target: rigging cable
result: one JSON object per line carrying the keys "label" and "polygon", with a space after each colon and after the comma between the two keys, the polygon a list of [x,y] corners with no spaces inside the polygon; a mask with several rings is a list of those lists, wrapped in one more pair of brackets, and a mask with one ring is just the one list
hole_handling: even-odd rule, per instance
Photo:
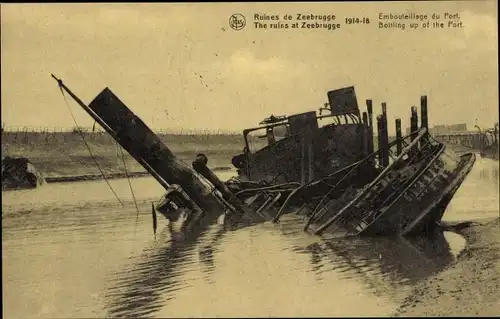
{"label": "rigging cable", "polygon": [[121,155],[121,158],[124,165],[124,167],[128,182],[131,192],[133,198],[137,213],[136,217],[136,221],[138,220],[139,214],[139,210],[135,195],[133,189],[128,172],[126,163],[124,157],[124,155],[122,147],[119,147]]}
{"label": "rigging cable", "polygon": [[72,117],[76,127],[82,138],[90,154],[101,174],[106,182],[108,186],[122,206],[125,206],[113,189],[110,184],[104,173],[100,167],[97,161],[97,160],[92,153],[90,147],[86,141],[83,133],[80,128],[79,128],[76,120],[67,100],[63,90],[61,86],[59,86],[60,89],[64,99],[66,106],[67,106]]}

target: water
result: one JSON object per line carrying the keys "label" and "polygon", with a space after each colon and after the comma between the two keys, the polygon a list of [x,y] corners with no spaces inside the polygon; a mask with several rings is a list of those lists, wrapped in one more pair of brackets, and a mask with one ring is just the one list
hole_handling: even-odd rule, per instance
{"label": "water", "polygon": [[[152,178],[138,178],[131,181],[141,210],[138,219],[126,179],[109,181],[126,205],[121,207],[103,181],[47,185],[35,190],[2,192],[3,294],[3,314],[5,318],[44,318],[125,317],[306,316],[390,316],[410,292],[413,285],[450,265],[465,244],[465,239],[455,233],[446,233],[433,241],[381,238],[366,240],[324,240],[302,232],[303,221],[292,215],[284,216],[279,226],[268,223],[224,233],[219,225],[213,225],[195,240],[190,241],[173,239],[167,223],[161,216],[156,240],[152,234],[151,203],[162,195],[162,189]],[[475,166],[445,213],[444,220],[462,220],[498,216],[498,162],[478,158]]]}

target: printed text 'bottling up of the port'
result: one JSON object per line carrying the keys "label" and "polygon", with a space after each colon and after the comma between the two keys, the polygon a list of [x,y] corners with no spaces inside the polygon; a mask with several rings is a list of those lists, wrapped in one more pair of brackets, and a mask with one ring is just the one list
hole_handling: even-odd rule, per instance
{"label": "printed text 'bottling up of the port'", "polygon": [[461,19],[460,14],[455,12],[433,12],[429,13],[413,12],[380,12],[376,16],[362,15],[341,16],[331,13],[254,13],[250,15],[239,13],[232,14],[229,19],[229,26],[234,30],[239,31],[248,28],[265,31],[272,30],[292,30],[315,31],[333,31],[348,27],[354,27],[377,28],[381,30],[405,30],[430,29],[449,29],[464,28],[465,26]]}

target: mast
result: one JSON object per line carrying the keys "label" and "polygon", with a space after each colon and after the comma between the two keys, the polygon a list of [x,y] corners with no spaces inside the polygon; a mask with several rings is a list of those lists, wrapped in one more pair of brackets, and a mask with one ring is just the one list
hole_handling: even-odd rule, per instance
{"label": "mast", "polygon": [[[80,99],[63,83],[61,79],[59,79],[53,74],[50,75],[58,82],[59,87],[71,96],[96,122],[100,124],[108,134],[121,144],[119,138],[111,128],[91,109]],[[132,156],[161,184],[166,190],[170,185],[156,172],[141,158],[137,158],[129,153]]]}
{"label": "mast", "polygon": [[148,126],[127,107],[109,88],[105,88],[88,106],[84,103],[63,84],[61,80],[52,75],[58,82],[62,90],[64,90],[131,155],[135,159],[166,189],[172,184],[179,184],[183,189],[196,204],[205,211],[214,211],[219,214],[224,211],[225,205],[217,196],[209,185],[201,180],[190,167],[177,158],[171,151]]}

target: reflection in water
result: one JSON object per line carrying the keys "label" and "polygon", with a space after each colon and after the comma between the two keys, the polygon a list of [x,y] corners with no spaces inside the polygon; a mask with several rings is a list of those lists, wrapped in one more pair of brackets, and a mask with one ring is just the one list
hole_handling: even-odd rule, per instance
{"label": "reflection in water", "polygon": [[498,167],[493,167],[491,168],[482,168],[480,171],[480,179],[484,181],[491,182],[496,185],[500,184],[499,183],[499,171]]}
{"label": "reflection in water", "polygon": [[313,271],[320,273],[326,263],[332,263],[335,267],[343,268],[345,278],[357,277],[362,278],[365,284],[372,290],[385,294],[393,295],[397,286],[406,285],[411,285],[432,275],[444,269],[455,260],[448,242],[442,233],[436,233],[430,238],[397,238],[343,239],[323,241],[309,246],[305,249],[311,254],[311,262]]}
{"label": "reflection in water", "polygon": [[[383,276],[393,282],[401,282],[406,281],[413,282],[425,278],[442,269],[454,260],[449,245],[442,233],[437,233],[431,238],[413,238],[409,239],[401,238],[379,238],[346,240],[328,241],[311,246],[311,253],[316,255],[320,253],[336,260],[344,262],[350,265],[353,269],[362,270],[367,270],[366,274],[378,267]],[[317,256],[311,260],[318,260]]]}
{"label": "reflection in water", "polygon": [[[455,260],[448,241],[442,233],[437,233],[431,238],[388,238],[325,240],[301,232],[302,220],[297,216],[287,216],[278,227],[282,228],[280,233],[290,240],[284,249],[299,255],[310,255],[309,264],[316,279],[318,290],[332,289],[339,290],[334,286],[354,280],[361,280],[367,292],[371,292],[381,297],[398,301],[404,298],[404,294],[416,282],[442,270]],[[229,234],[218,224],[203,229],[188,239],[173,239],[178,237],[170,236],[167,227],[161,234],[158,246],[152,251],[148,251],[131,265],[113,275],[113,280],[107,290],[107,312],[112,317],[130,317],[151,316],[164,308],[168,309],[168,303],[172,301],[181,290],[198,289],[189,285],[200,285],[192,280],[193,275],[184,276],[200,266],[205,284],[212,285],[218,284],[212,279],[220,249],[221,239]],[[263,236],[270,228],[258,225],[240,230]],[[296,265],[279,264],[277,274],[281,271],[290,271],[294,267],[300,267],[299,258],[293,257],[290,261]],[[204,302],[196,300],[197,307],[208,307],[210,298]],[[295,287],[309,292],[311,287]],[[249,278],[254,281],[267,280],[263,278]],[[252,295],[257,291],[249,290],[245,293]],[[321,276],[327,273],[328,281]],[[336,277],[330,276],[337,273]]]}
{"label": "reflection in water", "polygon": [[447,208],[443,217],[444,221],[460,221],[487,218],[499,216],[499,162],[490,159],[482,158],[477,158],[474,166],[464,182],[458,190]]}
{"label": "reflection in water", "polygon": [[200,225],[196,228],[191,228],[188,236],[173,232],[172,227],[165,227],[158,239],[159,245],[152,250],[144,252],[150,255],[140,256],[138,262],[117,272],[113,277],[113,281],[108,289],[107,297],[109,301],[107,307],[110,317],[138,317],[149,316],[165,305],[165,303],[172,299],[176,291],[186,288],[189,284],[180,280],[180,274],[184,271],[181,267],[196,263],[194,256],[194,250],[199,242],[204,243],[199,252],[199,260],[204,266],[204,270],[209,277],[214,268],[214,263],[212,255],[213,247],[223,235],[223,228],[219,225]]}

